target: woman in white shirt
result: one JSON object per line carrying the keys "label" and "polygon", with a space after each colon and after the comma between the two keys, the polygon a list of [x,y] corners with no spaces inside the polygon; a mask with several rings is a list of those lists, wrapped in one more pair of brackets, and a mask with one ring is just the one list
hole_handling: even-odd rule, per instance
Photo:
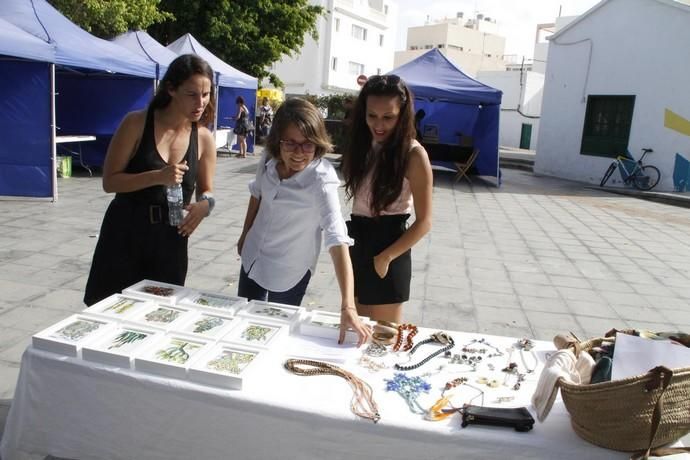
{"label": "woman in white shirt", "polygon": [[370,333],[357,315],[354,299],[352,267],[349,254],[350,239],[341,212],[338,190],[340,181],[334,168],[323,156],[332,146],[319,111],[310,103],[301,99],[296,98],[287,100],[276,112],[272,129],[267,139],[264,158],[257,171],[256,178],[249,185],[251,195],[242,233],[238,242],[238,249],[242,262],[238,291],[238,295],[248,298],[295,305],[300,305],[310,278],[314,272],[323,239],[332,259],[341,293],[341,343],[347,328],[352,328],[359,335],[360,345],[366,341]]}

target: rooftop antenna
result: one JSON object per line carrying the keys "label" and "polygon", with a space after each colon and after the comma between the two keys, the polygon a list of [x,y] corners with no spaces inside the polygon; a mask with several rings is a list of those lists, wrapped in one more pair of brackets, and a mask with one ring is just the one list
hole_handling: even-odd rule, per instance
{"label": "rooftop antenna", "polygon": [[562,5],[559,5],[559,10],[558,17],[561,17],[562,9]]}

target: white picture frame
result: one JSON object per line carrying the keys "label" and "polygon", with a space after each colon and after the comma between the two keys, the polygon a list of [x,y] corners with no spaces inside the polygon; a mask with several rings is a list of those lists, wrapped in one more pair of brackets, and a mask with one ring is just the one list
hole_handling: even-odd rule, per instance
{"label": "white picture frame", "polygon": [[171,332],[182,334],[209,340],[217,340],[223,337],[232,329],[242,322],[242,320],[231,315],[226,315],[202,310],[200,311],[195,311],[187,317],[186,321],[177,325]]}
{"label": "white picture frame", "polygon": [[143,308],[139,309],[136,315],[132,316],[131,321],[145,327],[162,329],[167,332],[174,330],[187,321],[195,312],[186,307],[175,305],[175,306],[153,303]]}
{"label": "white picture frame", "polygon": [[264,359],[266,351],[260,348],[250,347],[228,342],[219,342],[198,356],[190,366],[188,375],[190,380],[198,383],[225,388],[241,390],[256,376],[260,361]]}
{"label": "white picture frame", "polygon": [[114,328],[116,324],[112,321],[104,318],[81,314],[75,314],[39,332],[32,337],[32,344],[35,348],[72,357],[79,357],[82,346],[88,343],[109,329]]}
{"label": "white picture frame", "polygon": [[153,300],[160,304],[175,306],[178,300],[183,298],[188,291],[185,287],[168,283],[145,279],[123,290],[122,294]]}
{"label": "white picture frame", "polygon": [[[340,313],[316,310],[312,310],[305,315],[299,326],[299,331],[301,335],[306,336],[318,337],[332,339],[338,341],[340,334]],[[358,343],[359,337],[355,331],[348,329],[345,335],[345,342],[352,343]],[[359,319],[365,323],[369,323],[369,318],[360,316]]]}
{"label": "white picture frame", "polygon": [[243,346],[266,349],[278,347],[289,334],[289,325],[276,322],[272,322],[257,318],[251,318],[247,317],[238,324],[223,337],[221,341],[239,344]]}
{"label": "white picture frame", "polygon": [[248,301],[243,297],[233,296],[215,292],[189,289],[184,298],[177,300],[179,304],[201,310],[229,315],[233,315],[245,307]]}
{"label": "white picture frame", "polygon": [[206,347],[214,343],[213,341],[198,339],[183,335],[170,333],[163,335],[157,340],[134,356],[134,366],[135,370],[178,379],[186,379],[187,369],[190,364],[197,356],[203,352]]}
{"label": "white picture frame", "polygon": [[151,301],[143,298],[130,296],[118,293],[110,296],[83,310],[83,313],[91,314],[95,316],[102,316],[120,322],[128,319],[137,314],[140,309],[151,305]]}
{"label": "white picture frame", "polygon": [[98,338],[83,346],[82,349],[82,359],[89,361],[115,366],[128,369],[133,368],[132,364],[133,358],[138,352],[152,343],[159,340],[163,333],[159,329],[143,327],[139,325],[130,323],[123,323],[114,328],[109,330]]}
{"label": "white picture frame", "polygon": [[246,309],[237,314],[246,318],[260,319],[269,322],[285,324],[289,324],[291,333],[295,331],[306,310],[302,307],[277,303],[252,300],[248,304]]}

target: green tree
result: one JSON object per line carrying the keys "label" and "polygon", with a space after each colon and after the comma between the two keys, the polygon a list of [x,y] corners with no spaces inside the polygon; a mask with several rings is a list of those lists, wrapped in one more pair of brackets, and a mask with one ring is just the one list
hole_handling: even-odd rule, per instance
{"label": "green tree", "polygon": [[75,23],[87,31],[101,38],[111,38],[129,30],[146,29],[153,24],[174,18],[171,14],[159,9],[160,0],[48,0],[53,6]]}
{"label": "green tree", "polygon": [[309,0],[218,0],[212,1],[162,0],[161,8],[172,13],[175,19],[151,27],[148,32],[164,45],[169,43],[186,33],[190,33],[221,59],[239,70],[259,78],[268,78],[275,87],[284,87],[279,78],[268,70],[271,64],[278,61],[285,55],[293,56],[303,47],[307,34],[318,40],[317,19],[326,12],[323,7],[309,4]]}

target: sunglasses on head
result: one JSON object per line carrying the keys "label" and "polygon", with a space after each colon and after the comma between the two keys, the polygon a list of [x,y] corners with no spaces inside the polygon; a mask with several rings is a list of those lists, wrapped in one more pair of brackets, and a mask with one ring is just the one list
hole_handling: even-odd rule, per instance
{"label": "sunglasses on head", "polygon": [[392,74],[390,75],[374,75],[368,78],[367,83],[374,85],[381,83],[387,86],[397,86],[401,82],[401,78],[396,75]]}

